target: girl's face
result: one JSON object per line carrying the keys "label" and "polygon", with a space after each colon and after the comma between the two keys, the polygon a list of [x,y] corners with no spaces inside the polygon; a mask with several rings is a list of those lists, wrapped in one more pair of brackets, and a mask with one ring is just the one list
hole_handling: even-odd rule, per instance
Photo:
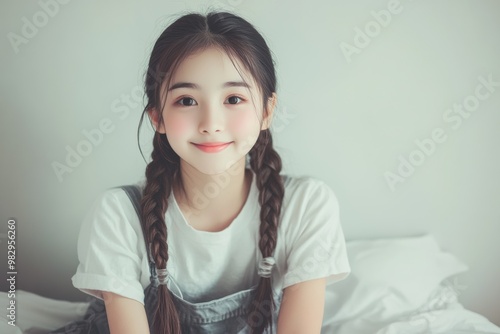
{"label": "girl's face", "polygon": [[261,130],[268,128],[275,102],[275,94],[268,104],[269,117],[263,119],[262,97],[254,80],[239,62],[240,75],[226,53],[216,48],[209,48],[190,56],[182,62],[172,77],[162,115],[164,124],[158,124],[154,113],[149,113],[158,132],[165,133],[172,148],[181,157],[181,163],[187,163],[204,174],[215,174],[222,173],[238,162],[244,164],[246,155],[254,145]]}

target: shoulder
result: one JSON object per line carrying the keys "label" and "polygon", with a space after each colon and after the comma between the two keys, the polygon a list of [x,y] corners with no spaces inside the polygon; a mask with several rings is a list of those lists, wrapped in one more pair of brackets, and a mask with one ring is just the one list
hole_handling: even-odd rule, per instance
{"label": "shoulder", "polygon": [[289,204],[292,202],[296,204],[303,204],[299,206],[306,206],[308,202],[312,201],[325,203],[330,203],[331,205],[338,206],[338,200],[336,195],[332,188],[327,183],[320,179],[308,175],[292,176],[286,174],[282,176],[284,183],[285,192],[284,205]]}
{"label": "shoulder", "polygon": [[[122,187],[118,186],[116,187],[108,188],[97,195],[86,215],[82,226],[82,230],[89,229],[96,231],[119,231],[123,234],[128,233],[138,234],[142,232],[138,216],[132,201]],[[129,184],[136,187],[142,193],[141,183]]]}
{"label": "shoulder", "polygon": [[141,302],[144,298],[143,291],[148,282],[147,278],[149,274],[146,249],[143,237],[142,228],[136,211],[126,192],[121,187],[113,187],[102,191],[94,200],[93,204],[86,214],[80,229],[77,248],[80,263],[76,272],[72,279],[74,286],[83,291],[102,299],[101,291],[109,291]]}
{"label": "shoulder", "polygon": [[282,206],[280,227],[287,236],[286,239],[294,239],[308,229],[312,231],[321,231],[327,228],[331,228],[337,225],[337,221],[339,216],[339,203],[337,197],[331,187],[323,181],[317,178],[309,176],[284,176],[285,194]]}
{"label": "shoulder", "polygon": [[285,235],[287,240],[296,240],[301,235],[311,235],[317,233],[330,233],[326,230],[332,229],[336,229],[339,224],[339,203],[336,195],[330,186],[324,180],[309,176],[284,176],[285,192],[281,212],[281,218],[280,227]]}
{"label": "shoulder", "polygon": [[345,273],[350,271],[345,248],[345,241],[340,219],[339,203],[336,195],[331,187],[324,181],[314,177],[306,176],[287,176],[285,182],[285,196],[283,204],[283,213],[279,228],[281,233],[280,238],[280,261],[283,274],[282,288],[319,278],[328,277],[327,284],[345,277]]}
{"label": "shoulder", "polygon": [[131,200],[124,188],[125,187],[132,187],[136,188],[142,197],[142,192],[144,185],[142,180],[138,182],[125,185],[117,186],[106,189],[101,192],[97,196],[94,201],[93,206],[100,206],[101,209],[106,210],[115,211],[119,211],[123,213],[127,213],[131,209],[133,209],[135,215],[135,210]]}

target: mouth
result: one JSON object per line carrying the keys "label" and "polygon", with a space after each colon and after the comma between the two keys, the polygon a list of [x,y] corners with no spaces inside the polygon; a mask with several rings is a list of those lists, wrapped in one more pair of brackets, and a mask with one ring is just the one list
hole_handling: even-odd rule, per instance
{"label": "mouth", "polygon": [[198,143],[191,143],[194,145],[199,149],[207,153],[214,153],[219,152],[223,150],[231,144],[233,142],[204,142],[206,143],[202,143],[196,144]]}

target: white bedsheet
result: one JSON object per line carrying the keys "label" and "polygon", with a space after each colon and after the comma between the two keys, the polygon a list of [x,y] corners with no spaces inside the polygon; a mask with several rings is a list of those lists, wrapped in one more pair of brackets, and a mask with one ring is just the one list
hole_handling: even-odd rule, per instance
{"label": "white bedsheet", "polygon": [[[371,320],[375,314],[361,314],[352,319],[344,319],[340,321],[332,321],[333,317],[327,316],[333,314],[338,305],[326,304],[322,334],[426,334],[431,333],[454,334],[471,334],[475,333],[492,334],[500,334],[500,329],[483,316],[466,309],[453,296],[441,305],[435,303],[435,299],[431,299],[428,304],[406,315],[378,322]],[[8,325],[8,320],[5,316],[0,319],[0,334],[45,334],[83,316],[88,305],[88,302],[69,302],[47,298],[20,289],[16,293],[16,327]],[[6,292],[1,292],[0,297],[1,308],[5,310],[9,302]],[[442,296],[450,290],[450,282],[440,286],[436,293]],[[327,294],[331,293],[331,289],[327,289]]]}
{"label": "white bedsheet", "polygon": [[[7,324],[10,320],[6,316],[2,316],[0,322],[0,333],[5,334],[42,334],[63,326],[71,321],[82,318],[89,304],[88,302],[70,302],[48,298],[29,292],[22,290],[17,290],[15,295],[16,317],[15,326]],[[2,311],[6,309],[10,300],[6,292],[0,292],[0,303]]]}
{"label": "white bedsheet", "polygon": [[322,334],[431,334],[466,334],[482,333],[485,334],[495,334],[500,333],[500,328],[494,325],[481,315],[464,309],[458,304],[455,309],[445,309],[438,312],[426,312],[416,315],[412,318],[394,319],[393,323],[389,322],[378,323],[361,319],[355,319],[335,326],[323,327]]}
{"label": "white bedsheet", "polygon": [[[373,321],[377,318],[377,314],[369,313],[359,315],[355,318],[344,320],[339,322],[329,321],[326,316],[321,334],[439,334],[471,334],[475,333],[492,334],[496,334],[500,333],[500,328],[481,315],[464,308],[457,299],[455,294],[450,293],[450,289],[454,288],[450,282],[443,282],[435,292],[428,302],[417,309],[404,315],[400,315],[381,321]],[[325,316],[334,312],[335,306],[326,304],[325,309]],[[436,303],[436,296],[447,296],[447,298],[441,303]]]}

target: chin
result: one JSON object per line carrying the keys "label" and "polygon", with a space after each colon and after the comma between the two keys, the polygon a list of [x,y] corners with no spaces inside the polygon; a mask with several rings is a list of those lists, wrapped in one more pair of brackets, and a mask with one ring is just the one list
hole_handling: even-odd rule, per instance
{"label": "chin", "polygon": [[230,167],[227,167],[222,164],[219,163],[215,165],[214,164],[204,163],[200,163],[192,164],[188,162],[189,165],[197,171],[203,174],[210,175],[214,175],[221,174],[227,171]]}

